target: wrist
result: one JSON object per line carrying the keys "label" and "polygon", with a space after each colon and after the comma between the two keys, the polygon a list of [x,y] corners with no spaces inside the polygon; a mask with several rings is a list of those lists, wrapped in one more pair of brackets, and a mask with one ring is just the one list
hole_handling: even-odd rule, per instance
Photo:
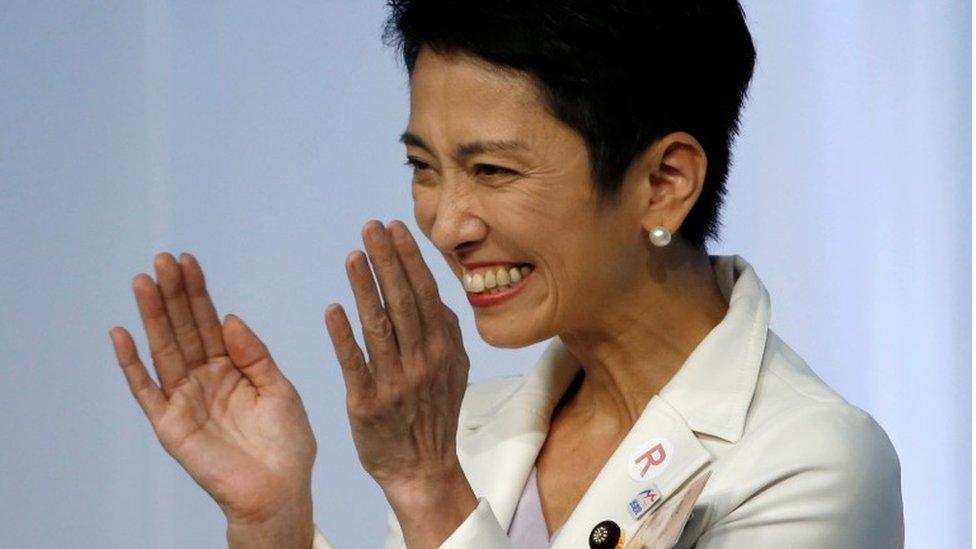
{"label": "wrist", "polygon": [[413,479],[392,483],[387,483],[382,488],[401,527],[407,547],[438,548],[467,518],[477,508],[478,500],[459,466],[457,468],[438,474],[429,475],[422,479]]}
{"label": "wrist", "polygon": [[252,549],[274,547],[302,549],[311,549],[314,531],[311,494],[296,499],[284,508],[277,511],[259,516],[228,518],[227,529],[228,547],[234,549]]}

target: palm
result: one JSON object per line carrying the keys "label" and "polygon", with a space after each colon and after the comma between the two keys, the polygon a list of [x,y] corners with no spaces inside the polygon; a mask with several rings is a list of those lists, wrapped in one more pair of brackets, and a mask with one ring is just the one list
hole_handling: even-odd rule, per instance
{"label": "palm", "polygon": [[133,286],[150,342],[161,388],[156,386],[139,360],[133,342],[125,330],[113,330],[113,340],[131,389],[146,412],[162,445],[215,500],[229,517],[257,519],[284,506],[308,485],[315,454],[315,442],[299,395],[275,365],[266,348],[242,321],[232,316],[221,326],[204,288],[202,271],[189,255],[180,267],[168,253],[157,257],[158,289],[147,276],[136,277]]}

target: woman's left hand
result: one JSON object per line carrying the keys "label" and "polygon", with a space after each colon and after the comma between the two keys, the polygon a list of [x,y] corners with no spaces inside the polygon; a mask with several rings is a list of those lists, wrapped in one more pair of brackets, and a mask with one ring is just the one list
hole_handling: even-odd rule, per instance
{"label": "woman's left hand", "polygon": [[335,303],[326,309],[326,322],[347,388],[347,410],[357,451],[362,465],[383,489],[399,521],[408,547],[437,547],[477,507],[477,500],[461,469],[455,448],[460,405],[467,383],[469,361],[463,346],[457,317],[440,299],[438,288],[413,238],[404,224],[395,220],[387,228],[377,221],[370,221],[363,227],[363,240],[380,288],[378,292],[365,254],[358,250],[347,256],[346,269],[355,297],[368,357],[361,351],[344,310]]}

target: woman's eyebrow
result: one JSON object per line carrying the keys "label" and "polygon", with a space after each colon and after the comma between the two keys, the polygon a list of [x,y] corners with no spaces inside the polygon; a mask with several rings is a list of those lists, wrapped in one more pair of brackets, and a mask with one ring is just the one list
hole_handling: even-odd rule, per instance
{"label": "woman's eyebrow", "polygon": [[[479,140],[458,145],[453,154],[455,160],[459,161],[476,154],[488,152],[497,152],[526,151],[530,148],[524,142],[516,140]],[[431,154],[434,154],[432,149],[418,136],[409,132],[404,132],[400,138],[400,142],[410,146],[415,146],[424,150]]]}

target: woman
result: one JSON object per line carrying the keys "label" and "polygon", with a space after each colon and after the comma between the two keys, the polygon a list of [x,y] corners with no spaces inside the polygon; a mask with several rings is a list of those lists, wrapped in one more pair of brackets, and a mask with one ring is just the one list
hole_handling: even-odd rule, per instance
{"label": "woman", "polygon": [[[612,547],[671,544],[665,535],[643,540],[654,528],[671,529],[679,547],[894,547],[903,542],[898,460],[885,434],[869,415],[843,401],[769,328],[769,296],[753,269],[739,256],[708,256],[704,242],[715,236],[734,134],[756,54],[736,0],[659,1],[463,2],[392,0],[386,37],[400,47],[411,76],[410,120],[402,138],[413,173],[415,220],[466,289],[481,337],[494,346],[519,347],[553,338],[549,347],[529,374],[467,387],[468,364],[456,317],[441,301],[435,282],[405,224],[370,222],[363,228],[364,251],[349,254],[346,264],[364,334],[365,350],[358,347],[344,309],[330,304],[324,319],[346,382],[348,414],[361,463],[382,488],[391,506],[388,547]],[[220,505],[228,519],[228,541],[233,546],[329,547],[312,522],[311,471],[317,447],[300,399],[256,335],[236,316],[219,321],[194,257],[159,254],[155,279],[139,274],[133,283],[159,379],[158,387],[140,361],[129,333],[116,327],[111,335],[127,380],[164,446]]]}

